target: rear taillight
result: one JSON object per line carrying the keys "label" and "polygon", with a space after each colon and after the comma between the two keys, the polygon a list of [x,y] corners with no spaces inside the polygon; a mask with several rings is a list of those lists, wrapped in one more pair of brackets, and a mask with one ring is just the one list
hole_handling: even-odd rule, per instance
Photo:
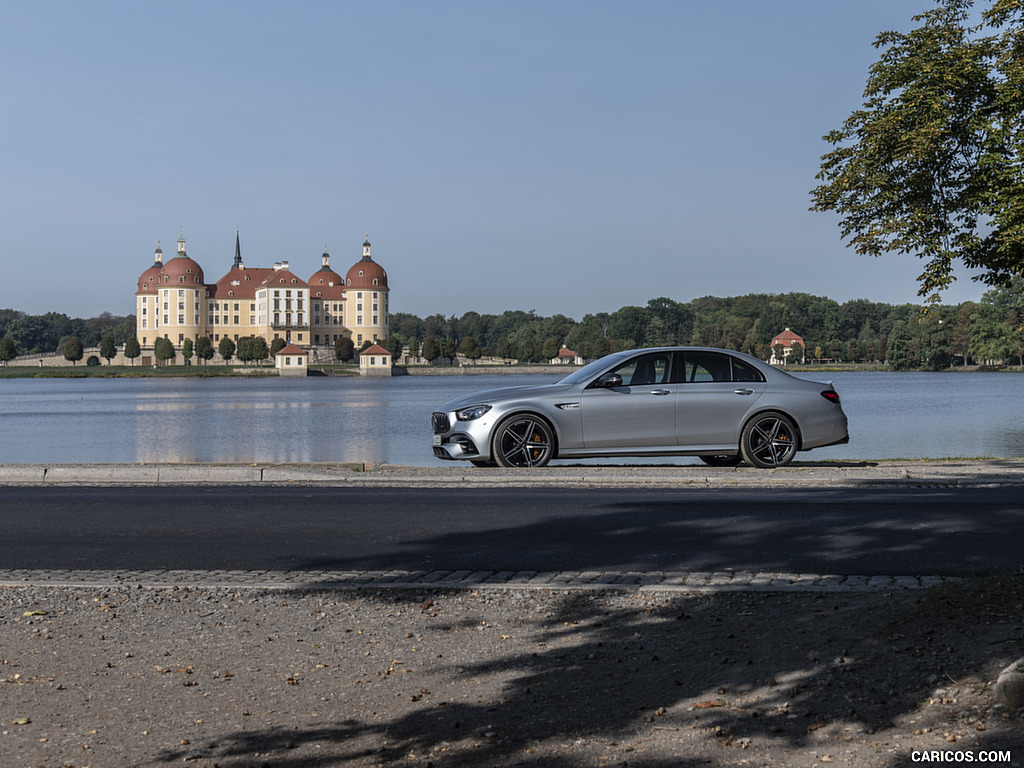
{"label": "rear taillight", "polygon": [[834,390],[827,390],[820,392],[821,396],[833,403],[838,405],[840,402],[840,398],[838,393]]}

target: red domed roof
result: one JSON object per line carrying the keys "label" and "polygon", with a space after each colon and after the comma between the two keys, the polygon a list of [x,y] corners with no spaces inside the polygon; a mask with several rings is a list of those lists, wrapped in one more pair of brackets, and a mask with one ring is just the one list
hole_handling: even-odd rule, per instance
{"label": "red domed roof", "polygon": [[371,289],[388,289],[387,274],[383,267],[374,262],[370,253],[370,243],[368,239],[363,244],[363,258],[349,269],[346,276],[346,288]]}
{"label": "red domed roof", "polygon": [[169,284],[177,284],[181,283],[192,284],[204,284],[204,278],[203,271],[199,264],[189,257],[179,255],[164,264],[162,282]]}
{"label": "red domed roof", "polygon": [[387,289],[388,285],[386,270],[367,256],[360,261],[353,265],[348,271],[346,277],[346,288],[372,289]]}

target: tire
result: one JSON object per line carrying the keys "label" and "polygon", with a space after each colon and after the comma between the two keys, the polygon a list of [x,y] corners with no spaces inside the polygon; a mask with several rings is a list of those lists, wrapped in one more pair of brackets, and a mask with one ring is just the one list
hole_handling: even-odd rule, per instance
{"label": "tire", "polygon": [[496,467],[496,462],[488,460],[470,460],[470,464],[475,467],[482,468]]}
{"label": "tire", "polygon": [[514,414],[503,421],[494,432],[491,445],[492,459],[500,466],[506,468],[525,468],[544,467],[555,455],[555,438],[553,430],[547,421],[536,415],[524,413]]}
{"label": "tire", "polygon": [[699,457],[706,465],[714,467],[734,467],[740,464],[744,460],[739,453],[734,455],[703,455]]}
{"label": "tire", "polygon": [[781,413],[769,412],[756,415],[743,429],[740,446],[743,460],[751,466],[768,469],[786,466],[793,460],[798,448],[798,435],[794,423]]}

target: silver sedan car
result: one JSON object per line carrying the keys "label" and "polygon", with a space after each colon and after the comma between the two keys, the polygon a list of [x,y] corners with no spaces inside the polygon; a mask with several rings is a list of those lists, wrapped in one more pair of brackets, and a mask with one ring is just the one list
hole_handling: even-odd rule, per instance
{"label": "silver sedan car", "polygon": [[541,467],[553,459],[693,455],[714,466],[736,466],[742,461],[757,468],[785,467],[798,452],[849,441],[847,419],[833,386],[798,378],[745,354],[718,348],[648,348],[614,353],[589,364],[553,384],[496,389],[467,395],[451,401],[432,414],[433,452],[438,458],[515,468]]}

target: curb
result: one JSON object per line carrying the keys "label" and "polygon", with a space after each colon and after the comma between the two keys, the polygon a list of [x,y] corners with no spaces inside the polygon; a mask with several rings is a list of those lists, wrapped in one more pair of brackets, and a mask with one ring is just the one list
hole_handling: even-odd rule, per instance
{"label": "curb", "polygon": [[836,463],[798,463],[781,469],[761,470],[743,466],[734,468],[711,468],[700,465],[626,466],[622,465],[556,466],[532,470],[479,469],[462,466],[433,468],[355,463],[225,464],[190,463],[46,464],[0,464],[0,485],[220,485],[282,485],[295,484],[374,487],[392,486],[449,488],[469,485],[489,487],[625,487],[706,488],[711,487],[762,488],[775,487],[844,488],[879,486],[936,487],[995,487],[1024,485],[1024,459],[976,460]]}

